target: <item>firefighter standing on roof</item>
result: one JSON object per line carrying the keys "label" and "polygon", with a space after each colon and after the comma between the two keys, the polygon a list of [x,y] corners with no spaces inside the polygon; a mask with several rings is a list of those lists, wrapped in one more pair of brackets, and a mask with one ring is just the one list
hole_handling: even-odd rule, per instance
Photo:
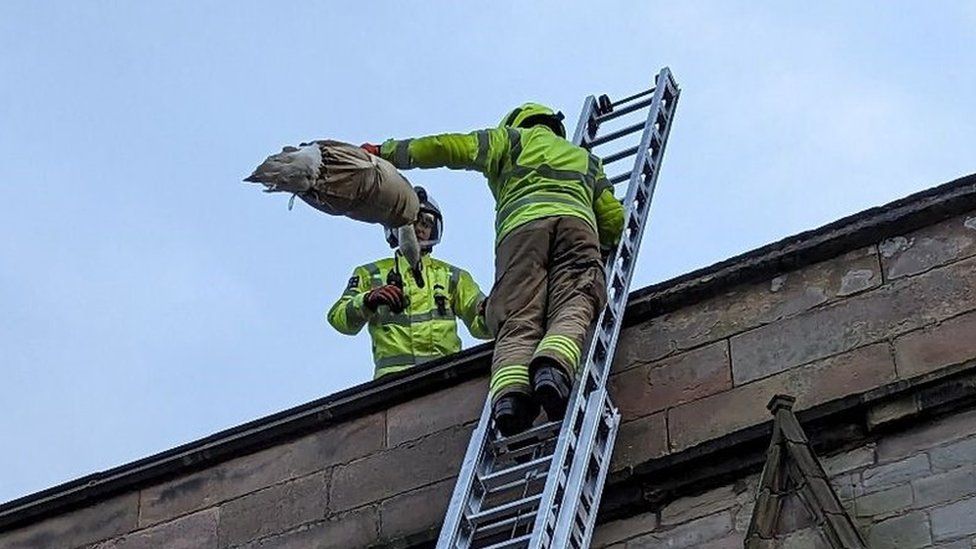
{"label": "firefighter standing on roof", "polygon": [[487,304],[487,324],[496,338],[490,387],[495,423],[504,436],[520,432],[531,426],[541,404],[550,420],[562,419],[576,371],[580,366],[584,336],[607,297],[600,249],[609,250],[617,245],[623,228],[623,207],[615,198],[598,157],[566,140],[562,114],[536,103],[527,103],[509,113],[497,127],[465,134],[446,134],[403,140],[389,140],[378,146],[364,143],[363,148],[392,162],[399,169],[444,167],[479,171],[485,175],[496,202],[495,283]]}
{"label": "firefighter standing on roof", "polygon": [[[431,248],[439,242],[443,232],[443,219],[436,202],[420,187],[415,187],[421,201],[420,215],[415,228],[422,250],[422,272],[425,284],[420,289],[411,276],[403,276],[407,271],[407,263],[397,252],[394,256],[358,267],[354,271],[345,291],[328,313],[328,320],[333,327],[344,334],[355,335],[368,323],[371,338],[376,378],[443,356],[461,351],[461,342],[457,334],[456,316],[463,320],[472,336],[481,339],[490,339],[483,312],[485,297],[469,273],[430,256]],[[387,229],[387,241],[393,248],[398,245],[396,232]]]}

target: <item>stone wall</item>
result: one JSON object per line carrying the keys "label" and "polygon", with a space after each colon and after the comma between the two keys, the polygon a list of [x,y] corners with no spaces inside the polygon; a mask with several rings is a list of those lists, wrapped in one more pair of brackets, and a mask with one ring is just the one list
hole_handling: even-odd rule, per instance
{"label": "stone wall", "polygon": [[[649,466],[663,472],[689,454],[708,460],[708,444],[769,422],[765,405],[774,392],[796,395],[798,412],[881,388],[899,386],[976,358],[976,212],[945,219],[905,234],[892,233],[819,262],[760,281],[723,288],[714,295],[630,326],[622,333],[610,386],[623,417],[608,490],[626,491]],[[427,546],[440,525],[461,459],[487,390],[485,376],[392,405],[254,452],[146,482],[81,508],[0,530],[0,548],[136,549],[153,547],[220,548],[351,548],[371,545],[400,547]],[[903,420],[919,410],[915,401],[899,401],[872,408],[880,427],[863,444],[827,460],[836,484],[878,547],[963,547],[976,532],[975,415],[952,412],[939,421]],[[599,526],[596,545],[617,547],[739,547],[754,497],[755,471],[730,480],[654,498],[638,495],[616,513],[631,515]],[[814,533],[797,527],[797,541]]]}
{"label": "stone wall", "polygon": [[[904,432],[824,458],[823,464],[841,501],[858,523],[871,549],[969,549],[976,545],[976,410],[968,410],[918,425]],[[599,528],[593,542],[594,549],[679,549],[684,548],[729,549],[742,547],[755,501],[758,475],[750,475],[727,485],[674,500],[659,510],[607,523]],[[796,500],[784,506],[785,532],[780,540],[768,547],[799,548],[829,548],[810,516]]]}

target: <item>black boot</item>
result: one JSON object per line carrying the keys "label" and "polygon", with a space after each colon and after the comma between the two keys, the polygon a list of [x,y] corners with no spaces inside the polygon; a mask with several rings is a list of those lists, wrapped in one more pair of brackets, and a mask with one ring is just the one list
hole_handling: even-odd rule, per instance
{"label": "black boot", "polygon": [[572,382],[559,365],[553,360],[547,357],[536,357],[530,366],[533,387],[536,399],[541,405],[550,421],[561,421],[565,415],[568,401],[572,387]]}
{"label": "black boot", "polygon": [[538,409],[527,395],[516,393],[510,393],[499,398],[493,405],[493,418],[500,433],[504,436],[511,436],[523,432],[529,428],[538,413]]}

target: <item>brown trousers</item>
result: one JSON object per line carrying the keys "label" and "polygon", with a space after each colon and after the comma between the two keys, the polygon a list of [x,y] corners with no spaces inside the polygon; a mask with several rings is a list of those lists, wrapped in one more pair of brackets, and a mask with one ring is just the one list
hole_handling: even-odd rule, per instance
{"label": "brown trousers", "polygon": [[595,317],[606,301],[605,279],[597,234],[585,221],[571,216],[559,216],[532,221],[515,229],[503,239],[496,249],[495,282],[487,302],[486,319],[496,338],[492,366],[491,394],[494,399],[512,392],[532,394],[528,366],[534,357],[544,356],[557,362],[573,380],[582,359],[584,339]]}

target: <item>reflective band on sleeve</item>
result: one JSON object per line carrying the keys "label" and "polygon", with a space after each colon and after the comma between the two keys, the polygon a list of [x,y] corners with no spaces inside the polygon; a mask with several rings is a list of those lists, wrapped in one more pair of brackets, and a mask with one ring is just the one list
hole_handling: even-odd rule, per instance
{"label": "reflective band on sleeve", "polygon": [[487,161],[487,157],[489,150],[489,134],[487,130],[481,130],[476,133],[478,141],[478,149],[477,156],[475,160],[475,164],[477,168],[483,171],[486,167]]}
{"label": "reflective band on sleeve", "polygon": [[378,267],[375,263],[371,263],[363,266],[363,268],[369,273],[370,277],[371,284],[371,288],[377,288],[383,285],[383,281],[380,275],[380,271]]}
{"label": "reflective band on sleeve", "polygon": [[515,168],[517,164],[517,161],[522,151],[522,146],[519,131],[508,127],[507,133],[509,138],[510,156],[510,163],[511,169]]}
{"label": "reflective band on sleeve", "polygon": [[451,275],[449,280],[448,293],[453,296],[457,287],[459,281],[460,275],[460,269],[453,266],[450,267]]}
{"label": "reflective band on sleeve", "polygon": [[356,305],[356,299],[354,298],[346,302],[345,308],[346,322],[358,324],[366,321],[366,318]]}
{"label": "reflective band on sleeve", "polygon": [[408,169],[412,167],[410,160],[409,150],[409,146],[413,139],[405,139],[407,140],[398,141],[394,153],[394,164],[397,168],[404,169]]}

